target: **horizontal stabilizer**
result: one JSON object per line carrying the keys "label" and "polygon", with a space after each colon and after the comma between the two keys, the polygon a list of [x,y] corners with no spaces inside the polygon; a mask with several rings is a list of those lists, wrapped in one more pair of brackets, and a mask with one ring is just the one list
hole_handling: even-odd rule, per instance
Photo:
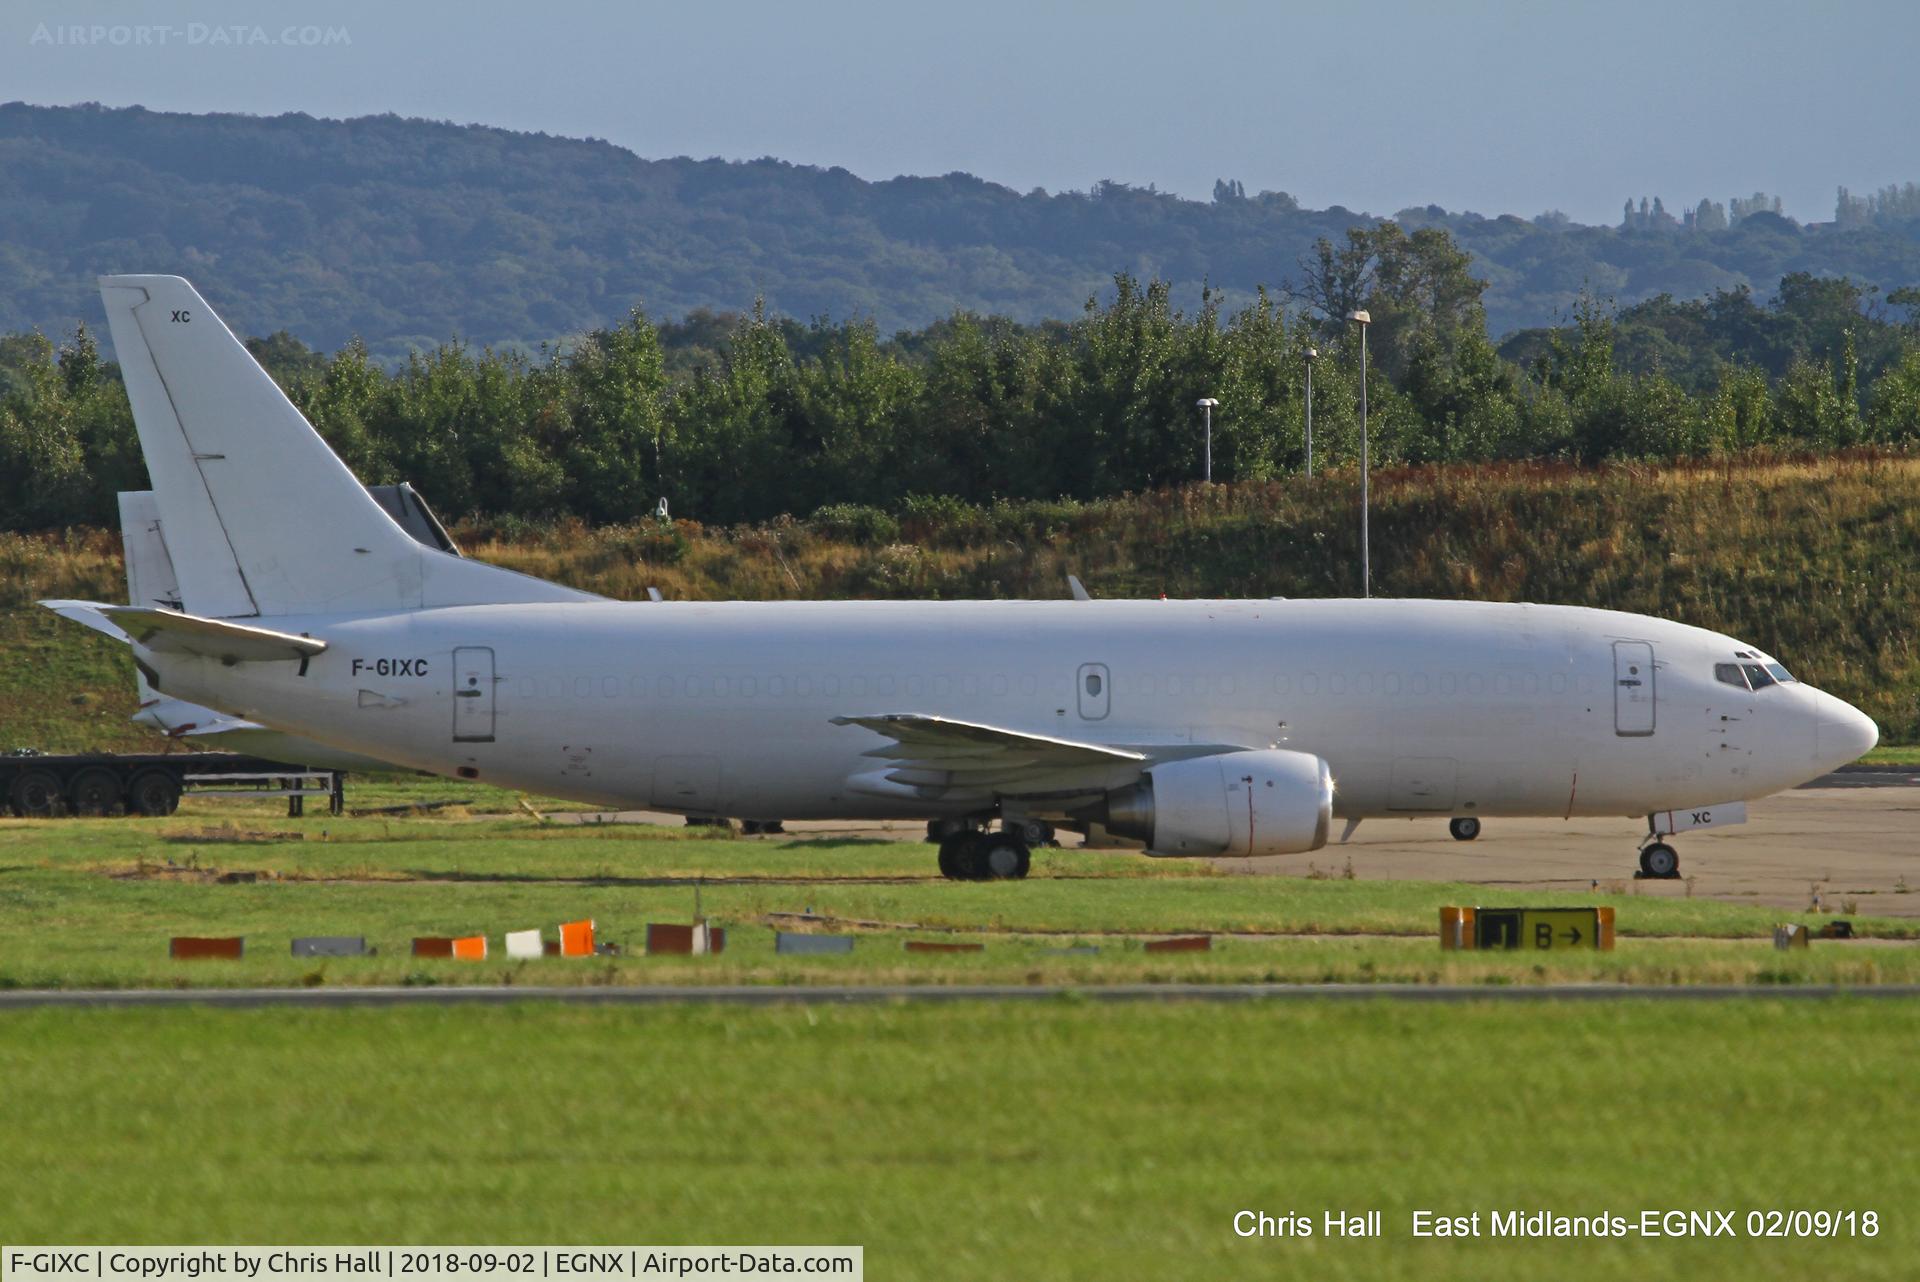
{"label": "horizontal stabilizer", "polygon": [[41,603],[67,617],[94,627],[87,614],[100,615],[135,644],[149,651],[213,658],[228,663],[303,659],[326,651],[328,643],[313,638],[149,607],[112,605],[70,601],[49,601]]}
{"label": "horizontal stabilizer", "polygon": [[98,603],[72,600],[46,600],[39,603],[61,616],[124,643],[130,643],[131,639],[121,627],[109,619],[102,612],[105,607]]}
{"label": "horizontal stabilizer", "polygon": [[226,714],[183,700],[165,697],[157,697],[142,704],[131,719],[136,723],[152,728],[171,738],[194,736],[219,736],[236,732],[265,731],[265,727],[255,722]]}

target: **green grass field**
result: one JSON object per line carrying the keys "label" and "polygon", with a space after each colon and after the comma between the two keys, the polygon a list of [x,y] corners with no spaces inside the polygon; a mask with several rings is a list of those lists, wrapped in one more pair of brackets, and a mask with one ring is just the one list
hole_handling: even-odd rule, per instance
{"label": "green grass field", "polygon": [[[1610,981],[1651,984],[1920,982],[1920,946],[1845,942],[1783,955],[1770,947],[1772,924],[1816,916],[1686,897],[1683,888],[1621,882],[1548,896],[1556,903],[1613,905],[1621,940],[1613,953],[1442,954],[1435,935],[1440,905],[1538,903],[1542,893],[1457,884],[1345,879],[1328,861],[1317,876],[1224,875],[1203,864],[1081,851],[1041,851],[1032,877],[1021,883],[948,883],[938,876],[923,842],[794,837],[742,839],[710,831],[544,823],[524,814],[471,815],[466,809],[357,818],[275,816],[265,804],[199,802],[170,820],[0,820],[0,983],[16,988],[508,983],[512,984],[1110,982],[1168,979],[1303,982],[1516,983]],[[612,958],[511,961],[501,956],[504,932],[588,917],[626,951]],[[641,950],[647,922],[688,922],[699,909],[729,932],[727,951],[713,958],[646,957]],[[245,935],[249,951],[241,962],[175,962],[166,955],[171,935]],[[777,956],[774,928],[856,933],[859,943],[849,956]],[[487,934],[494,956],[482,963],[411,958],[414,935]],[[289,939],[312,934],[364,935],[379,954],[363,958],[293,959]],[[459,795],[460,784],[390,780],[354,797],[367,806]],[[1191,933],[1221,936],[1206,954],[1147,954],[1141,936]],[[1889,941],[1915,938],[1920,921],[1852,916],[1857,932]],[[983,941],[984,953],[946,956],[905,953],[907,938]],[[507,809],[512,795],[475,790],[476,804]]]}
{"label": "green grass field", "polygon": [[1867,764],[1880,765],[1920,766],[1920,745],[1894,745],[1878,747],[1868,753],[1862,760]]}
{"label": "green grass field", "polygon": [[[1920,1008],[1903,1002],[1725,1003],[1416,1007],[1395,1003],[1242,1005],[964,1004],[952,1007],[216,1011],[26,1011],[0,1016],[1,1230],[9,1242],[862,1243],[871,1277],[893,1279],[1235,1277],[1692,1279],[1730,1277],[1910,1278],[1920,1247],[1911,1048],[1920,1038]],[[1411,1241],[1407,1228],[1416,1207],[1455,1214],[1504,1209],[1637,1215],[1643,1208],[1875,1210],[1878,1236],[1845,1240]],[[1231,1230],[1236,1211],[1384,1211],[1383,1240],[1240,1240]]]}
{"label": "green grass field", "polygon": [[[0,987],[99,987],[751,983],[792,986],[795,1003],[772,1007],[14,1010],[0,1011],[0,1237],[12,1242],[861,1243],[873,1277],[1529,1277],[1908,1276],[1916,1242],[1911,1068],[1920,1004],[1868,999],[1496,1004],[1098,1002],[837,1006],[806,1002],[807,983],[1102,983],[1170,980],[1519,985],[1602,980],[1647,985],[1920,982],[1920,945],[1859,942],[1777,954],[1764,936],[1780,912],[1616,885],[1552,899],[1613,904],[1623,936],[1612,954],[1443,954],[1433,934],[1440,903],[1516,903],[1540,895],[1464,885],[1215,873],[1201,864],[1071,851],[1043,852],[1025,883],[948,884],[922,842],[760,838],[638,826],[579,827],[534,819],[511,793],[395,778],[354,788],[362,808],[464,797],[468,805],[426,813],[290,819],[263,803],[196,801],[171,820],[0,820]],[[1879,1214],[1879,1236],[1845,1240],[1413,1241],[1412,1212],[1687,1210],[1851,1209]],[[503,931],[586,916],[636,951],[609,958],[470,963],[410,958],[411,935]],[[1238,1212],[1383,1211],[1383,1240],[1242,1240],[1231,1229]],[[730,937],[718,958],[649,958],[636,952],[648,921],[689,921],[696,898]],[[846,957],[776,956],[772,930],[805,912],[860,939]],[[164,942],[173,933],[244,933],[249,955],[238,963],[169,961]],[[297,933],[365,934],[381,951],[368,959],[291,959],[286,941]],[[1140,934],[1234,931],[1207,954],[1146,954]],[[907,954],[905,938],[984,940],[979,954]],[[1915,922],[1856,917],[1863,934],[1906,939]]]}

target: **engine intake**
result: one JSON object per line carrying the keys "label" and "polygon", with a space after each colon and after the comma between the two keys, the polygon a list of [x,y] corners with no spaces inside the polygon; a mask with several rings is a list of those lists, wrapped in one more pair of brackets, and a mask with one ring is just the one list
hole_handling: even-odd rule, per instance
{"label": "engine intake", "polygon": [[1139,782],[1107,794],[1101,821],[1114,834],[1146,842],[1149,854],[1172,857],[1257,856],[1303,853],[1324,847],[1331,827],[1334,786],[1328,764],[1315,754],[1272,749],[1225,753],[1173,761],[1150,767]]}

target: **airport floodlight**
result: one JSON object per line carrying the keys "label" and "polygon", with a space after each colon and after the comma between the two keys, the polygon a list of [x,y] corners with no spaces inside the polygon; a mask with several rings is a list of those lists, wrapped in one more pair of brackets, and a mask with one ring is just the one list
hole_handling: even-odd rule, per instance
{"label": "airport floodlight", "polygon": [[1196,401],[1196,406],[1202,408],[1205,419],[1204,469],[1203,478],[1206,483],[1211,484],[1211,410],[1220,404],[1216,398],[1204,397]]}
{"label": "airport floodlight", "polygon": [[1305,476],[1310,480],[1313,473],[1313,456],[1312,413],[1313,409],[1312,380],[1313,366],[1318,356],[1317,349],[1310,346],[1304,351],[1305,369]]}
{"label": "airport floodlight", "polygon": [[1369,494],[1369,448],[1367,404],[1367,337],[1371,314],[1364,309],[1351,312],[1348,319],[1359,325],[1361,334],[1360,361],[1360,420],[1362,440],[1361,478],[1362,484],[1361,538],[1363,597],[1370,597]]}

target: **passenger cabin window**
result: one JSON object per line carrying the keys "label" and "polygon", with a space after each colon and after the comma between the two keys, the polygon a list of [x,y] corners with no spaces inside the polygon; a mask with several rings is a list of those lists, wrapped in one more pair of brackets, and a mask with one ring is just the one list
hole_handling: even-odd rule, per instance
{"label": "passenger cabin window", "polygon": [[1085,678],[1085,690],[1088,695],[1096,697],[1100,695],[1102,687],[1102,678],[1096,673],[1088,673]]}

